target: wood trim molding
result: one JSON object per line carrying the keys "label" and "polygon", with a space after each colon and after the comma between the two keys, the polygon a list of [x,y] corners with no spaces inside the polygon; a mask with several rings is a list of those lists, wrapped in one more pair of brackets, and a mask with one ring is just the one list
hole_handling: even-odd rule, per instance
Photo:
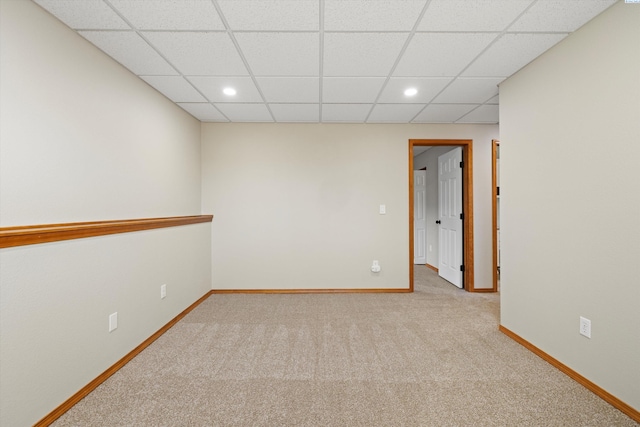
{"label": "wood trim molding", "polygon": [[408,187],[409,195],[408,193],[409,201],[409,291],[414,292],[414,217],[414,173],[413,144],[412,140],[409,140],[408,159],[409,189]]}
{"label": "wood trim molding", "polygon": [[425,264],[426,267],[436,272],[437,274],[439,271],[440,270],[436,267],[429,264]]}
{"label": "wood trim molding", "polygon": [[498,229],[498,219],[497,221],[498,214],[497,199],[498,195],[497,188],[498,183],[497,180],[497,160],[499,141],[495,140],[492,140],[492,240],[493,254],[492,291],[498,291]]}
{"label": "wood trim molding", "polygon": [[0,248],[4,248],[52,242],[130,232],[208,222],[212,221],[213,215],[188,216],[119,220],[38,225],[7,227],[0,228]]}
{"label": "wood trim molding", "polygon": [[56,420],[105,381],[119,370],[151,344],[212,294],[212,290],[207,293],[183,311],[152,335],[117,362],[89,383],[47,415],[35,424],[34,427],[44,427],[48,426]]}
{"label": "wood trim molding", "polygon": [[379,288],[352,289],[346,288],[348,289],[217,289],[210,291],[214,294],[316,294],[339,293],[405,293],[412,292],[412,290],[404,288]]}
{"label": "wood trim molding", "polygon": [[461,146],[463,150],[463,161],[465,166],[463,169],[463,212],[465,213],[463,221],[464,233],[464,238],[463,263],[465,267],[464,276],[464,290],[471,292],[476,292],[474,285],[474,238],[473,181],[473,140],[409,139],[409,181],[409,256],[410,288],[413,292],[413,283],[414,279],[413,270],[414,244],[413,207],[414,207],[413,184],[413,146]]}
{"label": "wood trim molding", "polygon": [[499,330],[507,336],[520,344],[553,366],[586,388],[608,403],[628,416],[635,421],[640,423],[640,412],[589,380],[540,349],[518,335],[501,325],[499,325]]}
{"label": "wood trim molding", "polygon": [[496,293],[496,291],[492,288],[474,288],[473,292],[478,293]]}

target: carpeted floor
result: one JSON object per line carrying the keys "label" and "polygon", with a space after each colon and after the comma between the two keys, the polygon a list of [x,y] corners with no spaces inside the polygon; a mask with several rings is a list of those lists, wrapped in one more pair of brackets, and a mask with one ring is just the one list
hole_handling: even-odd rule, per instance
{"label": "carpeted floor", "polygon": [[59,426],[638,426],[635,422],[498,331],[499,296],[495,294],[469,294],[450,285],[424,266],[415,268],[415,292],[411,294],[231,294],[212,296],[52,425]]}

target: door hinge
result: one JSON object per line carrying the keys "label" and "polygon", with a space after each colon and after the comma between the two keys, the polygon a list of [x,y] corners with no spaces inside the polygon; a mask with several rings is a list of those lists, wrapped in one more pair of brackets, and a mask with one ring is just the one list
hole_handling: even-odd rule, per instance
{"label": "door hinge", "polygon": [[461,169],[462,167],[463,169],[464,164],[465,163],[461,161],[459,164]]}
{"label": "door hinge", "polygon": [[460,271],[463,272],[465,271],[465,267],[464,265],[460,265]]}
{"label": "door hinge", "polygon": [[464,218],[464,214],[462,213],[460,213],[460,219],[463,220]]}

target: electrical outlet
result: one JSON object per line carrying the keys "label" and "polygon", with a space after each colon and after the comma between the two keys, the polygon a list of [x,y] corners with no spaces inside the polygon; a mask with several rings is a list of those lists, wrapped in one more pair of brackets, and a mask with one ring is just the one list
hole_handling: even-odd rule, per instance
{"label": "electrical outlet", "polygon": [[160,290],[160,295],[161,299],[164,299],[166,296],[166,284],[162,284]]}
{"label": "electrical outlet", "polygon": [[119,313],[115,312],[110,315],[109,316],[109,332],[111,332],[118,328],[118,319],[117,317]]}
{"label": "electrical outlet", "polygon": [[591,338],[591,321],[581,316],[580,317],[580,325],[579,330],[580,334],[588,338]]}

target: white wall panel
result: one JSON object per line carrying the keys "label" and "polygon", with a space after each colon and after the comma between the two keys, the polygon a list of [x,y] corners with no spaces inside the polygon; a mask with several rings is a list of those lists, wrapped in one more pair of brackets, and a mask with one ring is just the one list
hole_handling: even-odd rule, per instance
{"label": "white wall panel", "polygon": [[4,226],[198,214],[200,208],[199,185],[200,125],[196,120],[32,2],[10,1],[2,3],[1,53],[0,74],[2,83],[0,145],[0,225]]}
{"label": "white wall panel", "polygon": [[[203,124],[202,166],[203,174],[202,190],[203,210],[216,215],[212,228],[213,289],[394,288],[407,288],[409,284],[408,193],[408,139],[474,139],[474,192],[476,243],[476,288],[491,288],[491,139],[497,138],[497,125],[300,124]],[[374,259],[379,260],[383,271],[377,275],[371,273],[370,266]],[[386,204],[387,215],[378,214],[379,204]]]}
{"label": "white wall panel", "polygon": [[[31,1],[2,1],[0,19],[1,66],[0,73],[0,226],[7,226],[200,214],[200,123]],[[4,249],[0,249],[0,426],[22,426],[34,424],[128,353],[210,289],[210,223]],[[108,315],[117,311],[119,315],[118,329],[108,334]],[[160,300],[160,284],[167,284],[168,298]]]}
{"label": "white wall panel", "polygon": [[[637,166],[640,153],[640,5],[619,2],[503,83],[500,90],[501,272],[501,324],[634,408],[640,411],[640,314],[637,264],[640,258],[640,185]],[[590,340],[579,334],[579,316],[591,319],[592,335]]]}
{"label": "white wall panel", "polygon": [[[210,252],[210,223],[11,248],[0,249],[0,333],[2,337],[0,375],[0,424],[10,426],[32,425],[97,377],[211,289]],[[118,329],[108,333],[108,315],[118,312]],[[167,285],[167,297],[160,300],[160,287],[163,283]]]}

